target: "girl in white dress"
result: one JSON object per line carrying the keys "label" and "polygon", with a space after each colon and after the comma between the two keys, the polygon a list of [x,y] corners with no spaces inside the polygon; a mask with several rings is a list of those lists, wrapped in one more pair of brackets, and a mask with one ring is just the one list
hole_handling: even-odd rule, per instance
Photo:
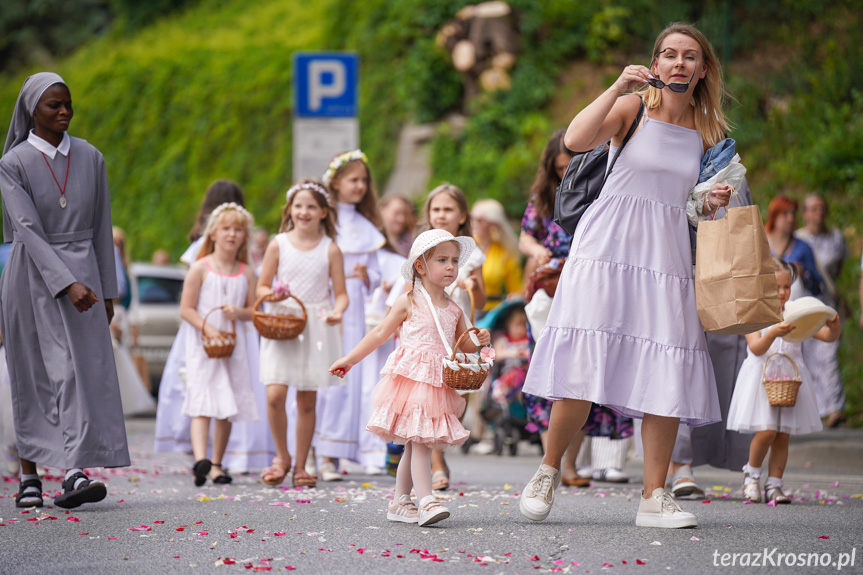
{"label": "girl in white dress", "polygon": [[[247,262],[248,242],[252,221],[250,213],[236,203],[225,203],[210,214],[201,249],[185,280],[181,302],[181,316],[193,329],[187,330],[186,353],[186,392],[182,414],[192,418],[190,431],[195,463],[193,469],[195,485],[203,485],[208,473],[215,484],[231,483],[231,477],[221,469],[222,459],[229,439],[232,421],[253,421],[258,419],[245,339],[242,335],[235,337],[235,346],[230,357],[210,358],[206,353],[201,340],[202,330],[207,337],[218,338],[220,332],[244,333],[243,322],[250,320],[256,285],[256,276]],[[211,418],[215,420],[212,450],[213,462],[206,458]],[[221,310],[206,317],[215,307]]]}
{"label": "girl in white dress", "polygon": [[[791,498],[782,492],[782,478],[787,461],[790,435],[811,433],[823,429],[820,418],[811,375],[803,361],[802,343],[785,342],[782,338],[795,330],[793,325],[783,322],[747,336],[748,354],[739,372],[729,410],[727,428],[742,433],[755,433],[750,445],[749,460],[744,467],[744,499],[758,503],[763,499],[759,483],[762,472],[762,464],[769,450],[768,477],[765,483],[765,498],[767,503],[791,503]],[[796,363],[801,383],[794,407],[770,407],[765,387],[762,383],[765,363],[774,353],[785,353]],[[784,307],[789,298],[794,277],[794,268],[787,262],[774,256],[773,260],[780,302]],[[837,341],[840,334],[840,321],[838,315],[815,334],[813,338],[827,342]]]}
{"label": "girl in white dress", "polygon": [[[191,454],[190,419],[182,414],[182,409],[186,395],[185,366],[187,331],[192,329],[187,322],[181,322],[165,364],[158,390],[158,396],[154,451]],[[275,452],[266,422],[260,421],[238,422],[232,426],[231,435],[222,464],[236,473],[267,467]],[[203,234],[212,211],[222,204],[232,202],[244,206],[244,193],[237,183],[229,180],[216,180],[208,187],[194,225],[189,234],[190,245],[179,260],[185,265],[191,267],[195,262],[204,240]],[[267,408],[264,386],[259,384],[259,338],[257,330],[250,323],[242,322],[236,326],[245,328],[237,335],[244,337],[258,412],[263,412]]]}
{"label": "girl in white dress", "polygon": [[[442,229],[457,237],[473,237],[467,200],[462,190],[452,184],[444,183],[433,189],[429,194],[423,210],[424,223],[427,229]],[[458,276],[455,282],[446,288],[446,293],[459,305],[466,317],[472,321],[474,311],[483,309],[486,302],[486,294],[482,271],[482,266],[486,259],[485,254],[478,248],[473,250],[468,261],[458,271]],[[448,488],[450,471],[446,463],[443,450],[435,450],[432,455],[432,487],[436,490],[444,490]]]}
{"label": "girl in white dress", "polygon": [[[342,344],[339,324],[348,305],[341,251],[334,241],[336,236],[335,217],[329,206],[329,194],[321,184],[312,180],[302,180],[288,190],[279,234],[269,244],[265,252],[257,294],[259,298],[286,291],[303,302],[308,317],[303,332],[295,339],[279,341],[262,337],[260,357],[261,378],[267,387],[267,414],[277,453],[270,467],[261,472],[262,481],[268,485],[277,485],[283,481],[291,466],[291,457],[288,449],[286,403],[289,386],[296,389],[296,458],[293,473],[293,486],[315,487],[317,478],[307,473],[304,468],[315,428],[317,390],[342,381],[329,376],[326,368],[342,354]],[[267,304],[268,313],[298,316],[301,312],[295,300],[289,299]]]}
{"label": "girl in white dress", "polygon": [[[343,255],[347,294],[350,302],[342,318],[342,336],[344,353],[350,351],[365,335],[365,302],[379,283],[381,278],[376,254],[386,241],[377,204],[377,196],[366,156],[359,149],[335,156],[322,179],[330,194],[331,205],[336,212],[338,229],[336,242]],[[336,481],[342,478],[336,467],[340,457],[361,463],[371,471],[378,472],[383,463],[385,445],[379,438],[365,431],[365,423],[362,419],[362,406],[369,403],[377,378],[367,381],[363,376],[362,369],[351,371],[344,387],[328,388],[318,394],[318,420],[315,443],[316,456],[323,458],[318,472],[324,481]]]}

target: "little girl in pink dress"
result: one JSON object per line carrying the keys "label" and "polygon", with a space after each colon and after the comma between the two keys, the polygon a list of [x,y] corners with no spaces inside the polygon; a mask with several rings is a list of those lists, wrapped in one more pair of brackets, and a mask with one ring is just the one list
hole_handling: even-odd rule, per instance
{"label": "little girl in pink dress", "polygon": [[[372,395],[374,411],[366,429],[386,441],[406,445],[398,467],[394,500],[389,504],[387,518],[392,521],[428,525],[449,517],[449,511],[437,502],[431,491],[431,453],[433,449],[461,445],[470,435],[457,418],[464,412],[465,400],[443,383],[443,366],[450,353],[449,344],[470,328],[460,308],[443,290],[456,281],[459,267],[467,261],[475,245],[471,237],[456,237],[444,230],[435,229],[423,233],[414,242],[408,259],[402,267],[402,274],[413,287],[411,292],[400,296],[383,322],[369,332],[350,353],[332,365],[329,372],[342,378],[354,366],[385,341],[401,326],[400,345],[390,356],[381,373],[382,377]],[[460,346],[462,351],[474,352],[491,342],[488,330],[480,330],[473,342],[468,341]],[[410,495],[413,486],[420,503],[418,508],[412,503]]]}

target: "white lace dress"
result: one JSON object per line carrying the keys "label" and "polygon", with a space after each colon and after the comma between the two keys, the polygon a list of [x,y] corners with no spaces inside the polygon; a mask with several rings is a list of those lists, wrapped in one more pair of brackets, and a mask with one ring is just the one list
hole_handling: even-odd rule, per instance
{"label": "white lace dress", "polygon": [[[275,237],[279,247],[279,262],[275,280],[288,284],[291,294],[302,301],[306,309],[307,319],[304,331],[295,339],[281,341],[261,337],[260,365],[262,382],[268,385],[275,384],[290,386],[300,390],[314,390],[333,385],[344,384],[346,380],[331,376],[327,370],[342,354],[341,325],[328,325],[323,318],[332,311],[329,270],[329,251],[332,240],[328,237],[323,237],[316,247],[307,251],[297,250],[284,232]],[[295,299],[289,298],[280,302],[266,304],[266,312],[271,313],[297,316],[303,314]]]}

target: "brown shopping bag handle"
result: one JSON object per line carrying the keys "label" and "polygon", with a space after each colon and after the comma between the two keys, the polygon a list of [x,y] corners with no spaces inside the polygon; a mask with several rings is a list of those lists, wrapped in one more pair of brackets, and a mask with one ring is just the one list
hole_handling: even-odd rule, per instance
{"label": "brown shopping bag handle", "polygon": [[[732,193],[732,198],[736,199],[737,203],[737,207],[741,207],[740,200],[736,190],[732,185],[731,189],[732,189],[731,195]],[[717,208],[710,217],[711,221],[714,221],[717,214],[720,208]],[[728,207],[726,206],[722,206],[721,209],[725,209],[727,213]]]}

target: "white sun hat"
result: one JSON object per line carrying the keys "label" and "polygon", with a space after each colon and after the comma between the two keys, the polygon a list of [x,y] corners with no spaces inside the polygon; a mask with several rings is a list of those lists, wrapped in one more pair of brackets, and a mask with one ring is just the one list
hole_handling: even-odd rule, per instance
{"label": "white sun hat", "polygon": [[455,241],[459,246],[459,261],[458,266],[463,267],[467,262],[476,245],[474,239],[467,236],[455,237],[446,230],[438,229],[433,229],[424,232],[417,237],[414,241],[411,248],[408,259],[403,263],[401,270],[401,274],[408,283],[411,283],[414,265],[414,262],[430,249],[442,243],[449,241]]}
{"label": "white sun hat", "polygon": [[784,322],[796,326],[788,335],[783,336],[783,340],[793,343],[799,343],[811,337],[829,321],[836,317],[837,312],[814,297],[809,296],[786,302],[784,313]]}

